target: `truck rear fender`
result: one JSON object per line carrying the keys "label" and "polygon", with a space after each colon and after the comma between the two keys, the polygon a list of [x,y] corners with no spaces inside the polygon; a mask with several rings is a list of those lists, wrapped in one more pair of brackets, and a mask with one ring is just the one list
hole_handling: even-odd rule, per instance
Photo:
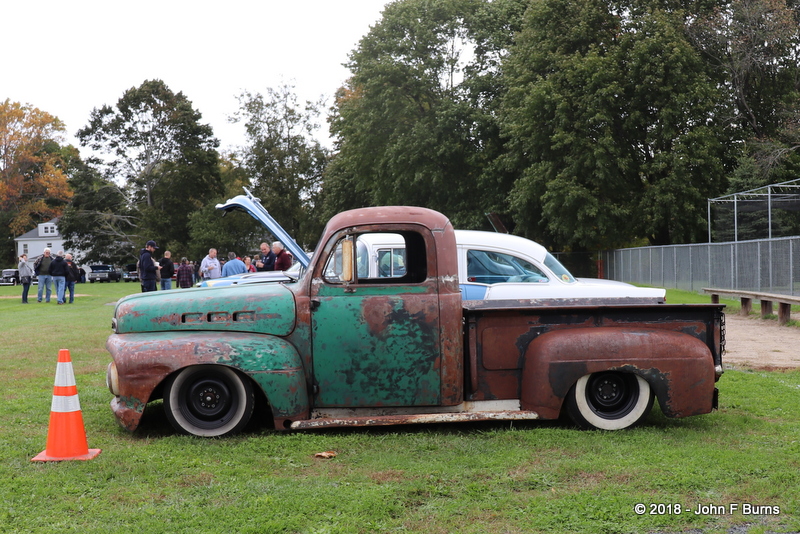
{"label": "truck rear fender", "polygon": [[251,378],[264,393],[271,409],[276,428],[287,428],[293,420],[307,418],[310,410],[306,380],[300,356],[292,345],[285,340],[275,336],[228,332],[201,332],[181,333],[156,333],[111,335],[107,343],[118,375],[126,379],[118,381],[122,389],[112,403],[112,408],[125,428],[132,431],[137,428],[146,404],[162,395],[163,384],[171,375],[188,366],[202,364],[226,365],[234,368]]}
{"label": "truck rear fender", "polygon": [[603,371],[616,371],[636,374],[646,380],[658,399],[662,412],[669,417],[682,417],[711,412],[713,403],[715,379],[713,356],[704,342],[689,334],[670,330],[622,327],[597,327],[553,331],[540,335],[529,344],[524,357],[521,390],[521,409],[537,411],[544,420],[558,418],[563,402],[570,390],[582,376]]}

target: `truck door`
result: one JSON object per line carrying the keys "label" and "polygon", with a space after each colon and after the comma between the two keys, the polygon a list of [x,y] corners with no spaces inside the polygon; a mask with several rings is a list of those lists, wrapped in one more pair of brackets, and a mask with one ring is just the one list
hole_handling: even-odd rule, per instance
{"label": "truck door", "polygon": [[441,401],[441,356],[437,281],[435,276],[428,276],[429,260],[436,253],[432,237],[418,232],[398,231],[405,241],[405,266],[371,278],[364,264],[380,258],[364,257],[373,253],[358,239],[365,234],[345,233],[334,237],[335,242],[326,261],[318,262],[310,290],[312,306],[312,342],[314,377],[317,393],[315,405],[321,407],[362,407],[439,405]]}

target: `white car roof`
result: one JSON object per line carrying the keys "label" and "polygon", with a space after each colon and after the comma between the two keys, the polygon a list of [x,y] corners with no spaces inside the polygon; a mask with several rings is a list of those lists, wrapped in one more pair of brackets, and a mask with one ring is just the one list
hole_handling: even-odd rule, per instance
{"label": "white car roof", "polygon": [[482,248],[489,244],[498,249],[502,249],[510,253],[523,254],[538,261],[540,264],[544,264],[547,254],[547,250],[541,245],[535,242],[522,237],[509,234],[483,231],[463,230],[455,230],[456,240],[459,247],[471,247]]}
{"label": "white car roof", "polygon": [[[512,253],[521,253],[543,264],[547,255],[547,250],[542,245],[522,237],[513,235],[486,231],[462,230],[455,230],[456,243],[460,247],[484,249],[487,245]],[[388,232],[375,234],[366,234],[358,238],[371,246],[401,246],[405,243],[401,235]]]}

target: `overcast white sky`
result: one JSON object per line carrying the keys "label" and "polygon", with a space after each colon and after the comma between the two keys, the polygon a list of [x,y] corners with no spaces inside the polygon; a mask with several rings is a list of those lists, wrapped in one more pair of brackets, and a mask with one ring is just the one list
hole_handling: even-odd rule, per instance
{"label": "overcast white sky", "polygon": [[[129,1],[115,0],[14,0],[3,3],[0,14],[3,20],[0,41],[5,54],[0,67],[0,101],[7,99],[34,106],[60,118],[67,126],[67,142],[79,146],[73,134],[88,123],[91,110],[106,104],[114,106],[124,91],[149,79],[162,79],[174,93],[182,91],[213,128],[222,149],[243,143],[243,125],[230,125],[226,119],[238,109],[237,96],[244,90],[256,93],[286,83],[293,85],[301,102],[326,96],[330,105],[334,93],[349,75],[342,65],[360,40],[379,19],[388,0],[228,0],[224,1],[146,0]],[[327,138],[327,124],[323,122],[320,139]]]}

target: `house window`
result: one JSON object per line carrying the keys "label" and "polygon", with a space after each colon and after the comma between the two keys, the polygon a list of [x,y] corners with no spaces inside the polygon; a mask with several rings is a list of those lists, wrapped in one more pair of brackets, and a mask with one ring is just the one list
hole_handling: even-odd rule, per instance
{"label": "house window", "polygon": [[28,253],[28,244],[23,244],[23,254],[27,255]]}
{"label": "house window", "polygon": [[50,225],[48,226],[44,226],[43,228],[45,236],[46,235],[50,234],[51,235],[55,235],[56,231],[55,226]]}
{"label": "house window", "polygon": [[46,248],[48,248],[52,249],[53,247],[52,243],[47,243],[46,246]]}

